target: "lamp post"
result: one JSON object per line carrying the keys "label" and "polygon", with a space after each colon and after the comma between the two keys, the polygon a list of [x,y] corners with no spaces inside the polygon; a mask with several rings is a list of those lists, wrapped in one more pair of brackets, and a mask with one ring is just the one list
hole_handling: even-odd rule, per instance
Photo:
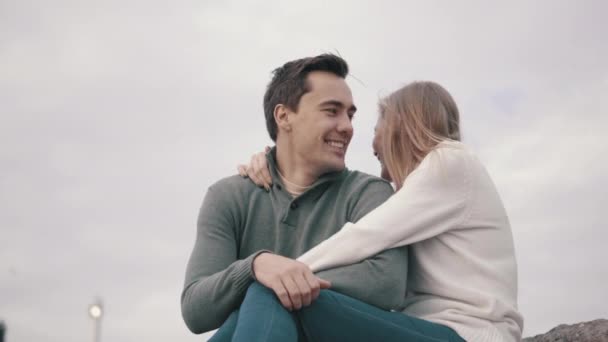
{"label": "lamp post", "polygon": [[101,330],[101,319],[103,315],[103,305],[101,300],[97,299],[94,303],[89,305],[88,312],[89,316],[93,319],[94,323],[94,342],[100,342]]}
{"label": "lamp post", "polygon": [[0,342],[4,342],[4,337],[6,329],[6,327],[4,321],[0,320]]}

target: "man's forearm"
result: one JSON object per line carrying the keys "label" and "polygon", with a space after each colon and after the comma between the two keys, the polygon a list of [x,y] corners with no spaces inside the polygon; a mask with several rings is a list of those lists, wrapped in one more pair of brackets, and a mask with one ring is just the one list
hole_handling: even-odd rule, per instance
{"label": "man's forearm", "polygon": [[253,280],[251,268],[252,262],[257,253],[251,255],[244,259],[239,260],[235,233],[237,224],[234,220],[235,215],[233,201],[224,195],[229,192],[222,185],[218,185],[219,190],[215,190],[214,186],[210,187],[206,194],[200,210],[197,225],[197,237],[187,266],[183,291],[181,295],[181,303],[182,315],[187,326],[194,333],[202,333],[219,327],[224,321],[240,304],[248,287]]}
{"label": "man's forearm", "polygon": [[408,264],[408,250],[406,246],[385,251],[371,258],[358,263],[326,270],[316,273],[321,278],[332,282],[331,289],[386,310],[401,308],[405,296],[407,280]]}
{"label": "man's forearm", "polygon": [[188,328],[194,333],[198,334],[218,328],[225,320],[241,303],[248,287],[252,283],[253,279],[251,275],[251,264],[253,259],[256,255],[254,254],[245,259],[235,261],[226,269],[209,276],[203,277],[199,277],[187,283],[182,293],[181,300],[182,314]]}

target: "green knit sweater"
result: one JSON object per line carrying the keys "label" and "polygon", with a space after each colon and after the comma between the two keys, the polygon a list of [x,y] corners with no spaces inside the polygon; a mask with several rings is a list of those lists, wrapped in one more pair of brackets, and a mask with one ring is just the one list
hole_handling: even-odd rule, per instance
{"label": "green knit sweater", "polygon": [[[356,171],[345,170],[325,175],[318,179],[309,190],[295,198],[286,192],[277,174],[273,149],[268,158],[274,185],[269,192],[254,185],[250,180],[237,176],[228,177],[217,182],[208,189],[199,214],[196,242],[187,267],[185,283],[181,298],[182,314],[189,329],[195,333],[201,333],[218,328],[241,303],[248,287],[252,282],[252,260],[264,249],[286,257],[295,258],[335,233],[347,222],[355,222],[386,200],[393,192],[391,186],[381,179]],[[318,276],[332,282],[332,289],[384,309],[400,309],[406,288],[407,272],[407,246],[383,252],[360,263],[323,271]]]}

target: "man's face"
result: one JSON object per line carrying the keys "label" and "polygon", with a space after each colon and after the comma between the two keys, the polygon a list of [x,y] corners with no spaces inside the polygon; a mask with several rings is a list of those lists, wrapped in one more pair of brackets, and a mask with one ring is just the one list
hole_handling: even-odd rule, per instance
{"label": "man's face", "polygon": [[289,113],[292,130],[292,138],[290,142],[293,151],[313,169],[312,171],[320,175],[328,172],[339,171],[345,169],[345,153],[353,135],[353,129],[351,121],[356,109],[353,103],[352,94],[345,80],[333,74],[326,72],[315,71],[310,73],[307,78],[310,91],[303,95],[300,100],[297,113]]}
{"label": "man's face", "polygon": [[384,152],[382,148],[382,140],[385,133],[385,122],[380,114],[379,116],[374,130],[375,133],[373,141],[373,150],[374,154],[378,159],[380,163],[381,167],[381,177],[388,181],[392,181],[389,173],[384,162]]}

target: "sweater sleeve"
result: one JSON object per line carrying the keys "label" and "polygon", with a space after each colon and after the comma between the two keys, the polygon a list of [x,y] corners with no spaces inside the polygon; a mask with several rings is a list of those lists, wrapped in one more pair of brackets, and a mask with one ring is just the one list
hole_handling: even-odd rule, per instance
{"label": "sweater sleeve", "polygon": [[[387,310],[401,308],[406,291],[408,262],[408,247],[400,247],[381,252],[360,262],[324,270],[315,274],[321,278],[331,281],[332,285],[331,289],[380,308]],[[349,213],[349,220],[356,222],[383,203],[393,194],[393,189],[389,184],[383,181],[373,181],[363,188],[361,192],[354,198],[354,202]]]}
{"label": "sweater sleeve", "polygon": [[212,186],[207,192],[200,211],[197,226],[197,234],[195,244],[187,266],[185,282],[181,297],[182,315],[187,326],[193,333],[202,333],[219,327],[225,320],[240,304],[248,287],[252,281],[252,261],[259,253],[255,253],[241,260],[237,259],[236,223],[232,212],[234,206],[221,191],[215,191]]}
{"label": "sweater sleeve", "polygon": [[338,232],[301,256],[298,260],[310,266],[314,272],[338,266],[356,263],[381,251],[422,241],[458,227],[466,218],[471,195],[470,157],[467,151],[454,147],[444,147],[432,151],[406,179],[401,189],[387,201],[355,223],[348,223]]}

